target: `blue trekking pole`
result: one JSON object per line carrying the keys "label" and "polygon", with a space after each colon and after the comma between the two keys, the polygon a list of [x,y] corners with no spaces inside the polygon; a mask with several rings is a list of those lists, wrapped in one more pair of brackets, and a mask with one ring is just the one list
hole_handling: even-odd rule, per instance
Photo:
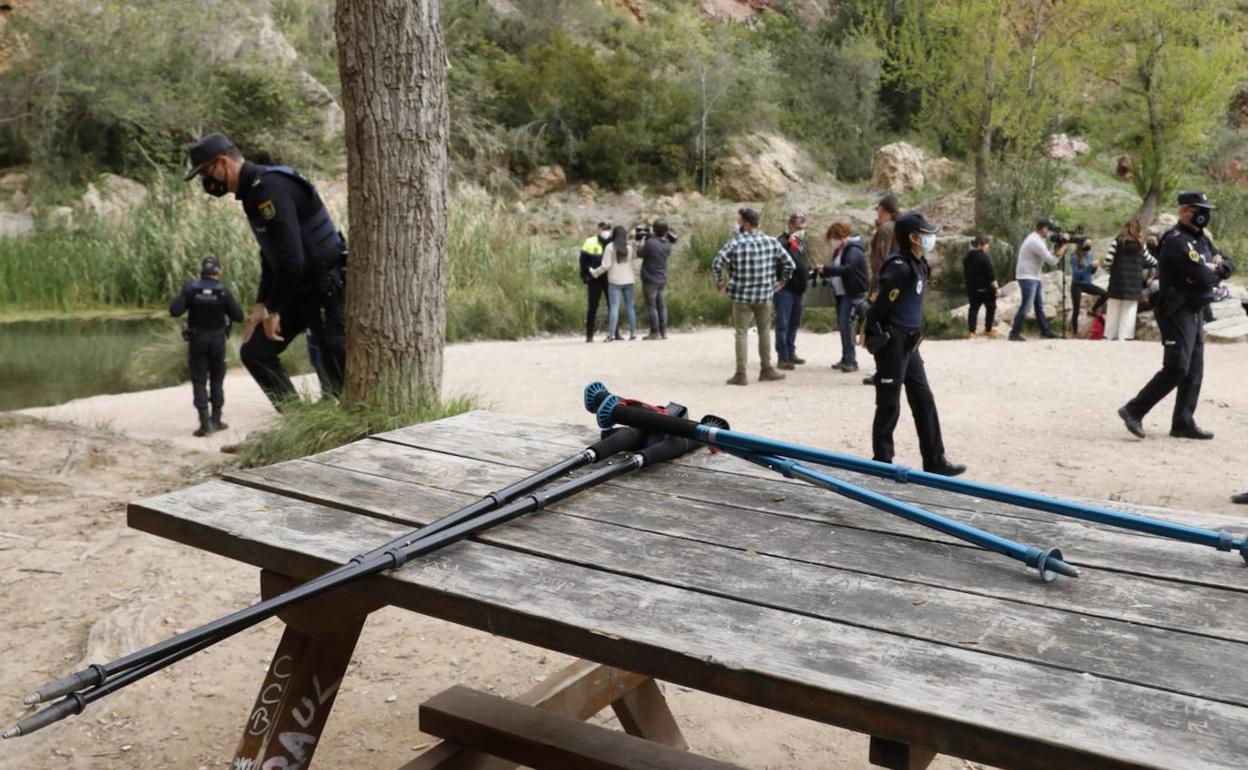
{"label": "blue trekking pole", "polygon": [[639,402],[622,399],[610,393],[602,383],[596,382],[585,387],[585,406],[596,414],[599,426],[621,424],[645,428],[698,441],[713,446],[753,453],[775,455],[905,483],[980,497],[986,499],[1214,548],[1221,551],[1237,551],[1248,562],[1248,537],[1117,511],[993,485],[947,477],[911,468],[771,439],[661,414]]}

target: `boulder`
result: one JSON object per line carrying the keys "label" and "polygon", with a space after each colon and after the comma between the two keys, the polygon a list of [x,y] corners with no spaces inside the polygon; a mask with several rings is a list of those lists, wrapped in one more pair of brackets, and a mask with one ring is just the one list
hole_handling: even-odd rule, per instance
{"label": "boulder", "polygon": [[1064,133],[1050,135],[1049,157],[1061,160],[1072,160],[1079,156],[1090,152],[1090,148],[1087,143],[1079,139],[1071,137]]}
{"label": "boulder", "polygon": [[925,183],[923,154],[919,149],[905,142],[897,142],[883,146],[876,150],[873,160],[873,171],[870,187],[878,189],[885,189],[894,193],[903,193],[921,190]]}
{"label": "boulder", "polygon": [[131,210],[142,204],[147,199],[148,190],[139,182],[105,172],[93,183],[89,183],[81,201],[80,208],[103,223],[107,228],[114,229],[120,227]]}
{"label": "boulder", "polygon": [[74,224],[74,214],[73,209],[67,206],[57,206],[52,208],[47,212],[46,219],[46,225],[51,228],[71,229]]}
{"label": "boulder", "polygon": [[310,103],[317,110],[319,117],[321,138],[328,142],[343,134],[345,130],[345,115],[341,107],[336,101],[328,88],[307,72],[300,70],[296,76]]}
{"label": "boulder", "polygon": [[557,165],[539,167],[529,174],[526,186],[520,193],[520,200],[529,200],[547,195],[563,187],[566,183],[566,175],[563,168]]}
{"label": "boulder", "polygon": [[29,176],[25,172],[19,171],[9,171],[0,176],[0,192],[11,194],[25,190],[29,182]]}
{"label": "boulder", "polygon": [[0,211],[0,238],[7,237],[25,236],[31,234],[34,229],[34,219],[28,212],[14,212]]}
{"label": "boulder", "polygon": [[1178,221],[1177,215],[1169,212],[1166,212],[1159,215],[1156,219],[1148,228],[1148,234],[1159,236],[1176,225]]}
{"label": "boulder", "polygon": [[761,201],[784,194],[792,184],[799,183],[815,171],[815,165],[794,144],[783,137],[768,133],[756,133],[736,138],[729,143],[716,175],[716,186],[721,196],[736,201]]}
{"label": "boulder", "polygon": [[931,222],[940,226],[943,234],[952,235],[971,232],[974,227],[974,200],[972,191],[963,191],[945,195],[925,201],[915,207],[919,211]]}

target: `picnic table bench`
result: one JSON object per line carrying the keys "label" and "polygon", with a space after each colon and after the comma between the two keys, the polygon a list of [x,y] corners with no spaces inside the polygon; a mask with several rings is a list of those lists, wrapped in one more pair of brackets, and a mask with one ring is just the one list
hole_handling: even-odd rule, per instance
{"label": "picnic table bench", "polygon": [[[583,660],[510,704],[453,688],[422,707],[422,727],[453,739],[406,765],[409,770],[457,767],[625,767],[627,750],[602,737],[618,760],[569,759],[595,742],[560,718],[583,720],[611,704],[628,733],[683,750],[685,743],[654,679],[869,734],[871,763],[890,768],[922,768],[939,752],[1007,769],[1242,768],[1248,763],[1248,568],[1238,556],[934,490],[843,474],[852,481],[1024,542],[1060,545],[1084,576],[1045,584],[1030,569],[931,530],[706,450],[628,476],[281,615],[288,625],[257,696],[232,767],[250,770],[307,767],[367,614],[389,604],[574,656]],[[302,460],[246,471],[129,505],[130,526],[263,568],[262,593],[271,595],[572,453],[598,438],[591,428],[480,412],[396,430]],[[1170,519],[1242,532],[1243,521],[1224,516],[1165,511]],[[650,767],[723,766],[669,764],[657,755]],[[1110,502],[1122,510],[1157,512]]]}

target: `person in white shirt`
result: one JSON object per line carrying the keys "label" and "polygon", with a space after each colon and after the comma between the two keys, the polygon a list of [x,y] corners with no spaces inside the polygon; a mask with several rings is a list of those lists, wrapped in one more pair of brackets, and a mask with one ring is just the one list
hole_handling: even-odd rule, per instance
{"label": "person in white shirt", "polygon": [[618,332],[620,307],[622,303],[626,310],[629,329],[629,340],[636,340],[636,318],[634,302],[635,273],[639,264],[633,246],[629,241],[627,228],[621,225],[615,227],[610,242],[605,249],[601,265],[590,270],[590,275],[596,278],[606,273],[608,280],[609,327],[605,343],[624,339]]}
{"label": "person in white shirt", "polygon": [[1058,246],[1056,255],[1048,250],[1047,239],[1054,226],[1048,218],[1041,218],[1036,223],[1034,231],[1026,237],[1020,247],[1017,258],[1015,276],[1021,291],[1021,302],[1014,319],[1009,337],[1010,341],[1024,341],[1021,331],[1029,306],[1034,306],[1035,315],[1043,338],[1049,339],[1058,337],[1050,327],[1044,312],[1041,278],[1043,265],[1058,265],[1069,243],[1065,242]]}

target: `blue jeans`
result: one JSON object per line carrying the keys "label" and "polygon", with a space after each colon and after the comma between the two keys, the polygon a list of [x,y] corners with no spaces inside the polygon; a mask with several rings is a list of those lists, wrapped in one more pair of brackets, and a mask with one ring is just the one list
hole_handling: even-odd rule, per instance
{"label": "blue jeans", "polygon": [[608,288],[609,315],[608,338],[614,339],[617,335],[621,298],[626,307],[630,336],[635,336],[636,330],[636,316],[634,304],[634,284],[620,285],[611,284]]}
{"label": "blue jeans", "polygon": [[1048,335],[1052,333],[1044,313],[1043,294],[1040,281],[1033,279],[1018,279],[1022,297],[1020,305],[1012,324],[1011,331],[1011,337],[1020,335],[1029,306],[1033,304],[1036,318],[1043,335]]}
{"label": "blue jeans", "polygon": [[837,327],[840,335],[842,348],[842,363],[856,363],[856,355],[854,343],[853,315],[855,298],[848,295],[836,295]]}
{"label": "blue jeans", "polygon": [[803,310],[803,295],[786,289],[782,289],[774,294],[775,316],[775,346],[777,357],[782,360],[796,358],[795,342],[797,331],[800,326]]}

